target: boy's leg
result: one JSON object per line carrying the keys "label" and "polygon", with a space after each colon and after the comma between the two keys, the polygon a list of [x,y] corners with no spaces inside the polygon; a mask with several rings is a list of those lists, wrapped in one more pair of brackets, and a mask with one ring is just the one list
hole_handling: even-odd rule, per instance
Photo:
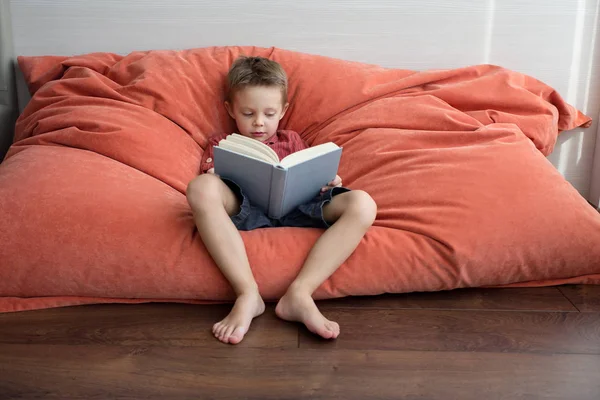
{"label": "boy's leg", "polygon": [[375,202],[365,191],[350,191],[336,196],[323,207],[323,217],[329,224],[334,223],[320,237],[311,250],[300,272],[285,294],[277,304],[276,313],[280,318],[304,323],[309,330],[325,338],[336,338],[339,334],[339,325],[332,321],[327,320],[320,312],[312,298],[312,293],[348,258],[358,245],[366,232],[375,220],[377,209]]}
{"label": "boy's leg", "polygon": [[239,200],[229,187],[217,176],[210,174],[203,174],[191,181],[187,189],[187,199],[193,211],[195,223],[204,245],[223,274],[232,286],[236,294],[237,298],[232,310],[227,317],[213,326],[213,333],[221,342],[236,344],[242,340],[250,325],[253,318],[263,313],[265,306],[251,271],[244,244],[239,232],[231,220],[230,216],[236,214],[240,207]]}

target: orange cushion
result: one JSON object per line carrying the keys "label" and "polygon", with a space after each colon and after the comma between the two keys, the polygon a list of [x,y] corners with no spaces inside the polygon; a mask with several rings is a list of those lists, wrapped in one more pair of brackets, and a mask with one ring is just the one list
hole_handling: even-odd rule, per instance
{"label": "orange cushion", "polygon": [[[235,129],[222,104],[225,72],[238,54],[267,56],[281,63],[289,74],[291,106],[280,127],[298,131],[311,145],[333,140],[344,148],[339,174],[349,188],[367,190],[378,203],[378,218],[353,255],[315,293],[316,299],[390,292],[429,291],[477,286],[525,285],[530,286],[570,283],[600,283],[600,216],[545,158],[552,150],[559,132],[588,124],[590,119],[563,101],[552,88],[528,76],[496,66],[482,65],[450,70],[418,72],[385,68],[271,48],[219,47],[189,50],[137,52],[124,56],[100,53],[71,57],[19,57],[19,64],[34,96],[17,123],[15,140],[0,170],[0,312],[100,302],[178,301],[182,302],[229,301],[235,295],[210,258],[197,233],[185,196],[186,184],[197,175],[207,136]],[[302,228],[273,228],[241,233],[262,295],[269,301],[279,298],[296,275],[308,251],[322,231]]]}

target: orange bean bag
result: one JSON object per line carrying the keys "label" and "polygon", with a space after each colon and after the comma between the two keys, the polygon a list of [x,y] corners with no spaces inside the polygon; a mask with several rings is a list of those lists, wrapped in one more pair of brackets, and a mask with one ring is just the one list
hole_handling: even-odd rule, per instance
{"label": "orange bean bag", "polygon": [[[272,48],[219,47],[176,51],[135,52],[126,56],[99,53],[70,57],[19,57],[19,62],[33,97],[17,122],[15,140],[0,169],[0,312],[92,303],[168,301],[193,303],[234,300],[234,293],[209,256],[199,238],[185,195],[187,183],[196,176],[208,135],[235,131],[223,105],[224,78],[232,61],[240,54],[265,56],[280,62],[289,74],[291,106],[280,127],[297,131],[312,145],[331,140],[344,147],[339,173],[347,187],[367,190],[378,203],[378,218],[353,255],[315,293],[315,298],[448,289],[479,286],[536,286],[569,283],[600,284],[600,216],[545,158],[552,150],[560,131],[589,125],[590,119],[565,102],[552,88],[533,78],[497,66],[481,65],[457,69],[419,72],[386,68]],[[273,228],[241,232],[255,276],[265,300],[276,300],[294,278],[321,229]]]}

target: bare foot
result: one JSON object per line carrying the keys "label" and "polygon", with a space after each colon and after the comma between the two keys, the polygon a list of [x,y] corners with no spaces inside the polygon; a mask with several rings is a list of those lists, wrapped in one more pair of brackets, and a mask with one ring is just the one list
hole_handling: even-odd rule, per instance
{"label": "bare foot", "polygon": [[262,314],[265,309],[265,304],[257,290],[255,293],[243,294],[238,297],[230,313],[221,321],[214,324],[212,331],[215,337],[224,343],[236,344],[240,342],[248,330],[251,323],[252,319]]}
{"label": "bare foot", "polygon": [[275,310],[277,316],[285,320],[303,322],[310,331],[326,339],[334,339],[338,337],[340,329],[338,324],[325,318],[318,309],[310,294],[289,290],[279,301]]}

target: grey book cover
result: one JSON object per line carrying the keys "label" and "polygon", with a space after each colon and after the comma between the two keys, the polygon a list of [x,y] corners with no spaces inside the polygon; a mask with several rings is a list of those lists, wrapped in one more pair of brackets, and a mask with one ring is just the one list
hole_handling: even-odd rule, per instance
{"label": "grey book cover", "polygon": [[271,218],[279,218],[285,215],[301,204],[308,202],[318,195],[322,187],[335,178],[338,169],[342,151],[342,147],[299,163],[288,168],[282,166],[278,164],[275,165],[216,146],[213,149],[215,173],[224,178],[230,179],[239,186],[252,204],[260,208]]}

